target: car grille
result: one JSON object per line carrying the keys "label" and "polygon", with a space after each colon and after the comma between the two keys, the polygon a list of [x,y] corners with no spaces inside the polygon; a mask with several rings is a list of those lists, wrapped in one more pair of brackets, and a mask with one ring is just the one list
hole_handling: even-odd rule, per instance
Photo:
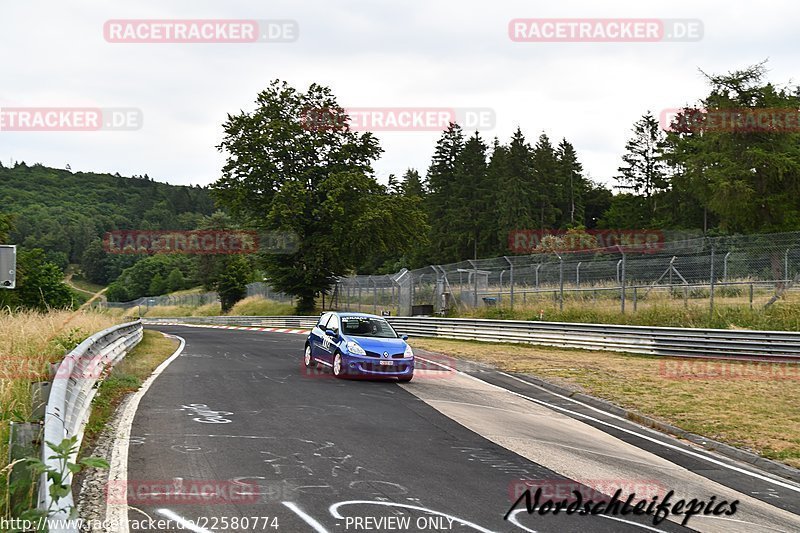
{"label": "car grille", "polygon": [[386,366],[370,363],[363,363],[362,368],[366,371],[380,373],[398,373],[406,371],[408,365],[402,364],[398,365]]}
{"label": "car grille", "polygon": [[[368,357],[382,358],[384,358],[383,357],[382,353],[367,351],[366,353]],[[404,354],[402,353],[398,353],[400,354],[394,354],[390,356],[393,359],[400,359],[404,358]]]}

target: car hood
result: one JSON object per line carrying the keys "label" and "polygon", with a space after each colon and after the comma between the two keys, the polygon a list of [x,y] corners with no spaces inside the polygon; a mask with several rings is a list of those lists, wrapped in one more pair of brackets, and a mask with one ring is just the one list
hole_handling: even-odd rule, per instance
{"label": "car hood", "polygon": [[358,343],[365,351],[379,353],[388,352],[392,355],[405,352],[406,342],[400,338],[384,338],[368,337],[346,336],[346,340]]}

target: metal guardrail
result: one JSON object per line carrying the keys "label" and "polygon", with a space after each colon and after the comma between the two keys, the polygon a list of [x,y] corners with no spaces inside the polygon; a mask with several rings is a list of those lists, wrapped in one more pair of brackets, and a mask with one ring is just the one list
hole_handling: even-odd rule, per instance
{"label": "metal guardrail", "polygon": [[[67,355],[60,364],[54,377],[46,410],[44,428],[44,442],[59,444],[66,438],[77,437],[78,447],[82,441],[84,428],[89,417],[92,401],[97,391],[96,383],[142,339],[143,329],[141,321],[135,321],[110,328],[95,334],[85,340]],[[59,500],[57,509],[50,493],[51,484],[46,473],[41,476],[38,498],[38,508],[48,513],[50,521],[65,523],[74,504],[72,492]],[[59,471],[66,470],[62,460],[50,457],[53,452],[43,443],[42,459],[46,465]],[[74,533],[78,529],[65,529],[50,527],[50,533]],[[72,477],[68,472],[66,480],[67,485],[71,485]],[[74,462],[77,457],[71,457],[69,462]]]}
{"label": "metal guardrail", "polygon": [[209,317],[197,316],[199,317],[155,318],[142,317],[144,324],[166,324],[179,322],[186,324],[196,324],[231,325],[257,327],[292,328],[303,329],[311,329],[317,322],[320,316],[281,316],[267,317],[245,316],[213,316]]}
{"label": "metal guardrail", "polygon": [[[528,321],[425,317],[386,317],[398,332],[414,336],[497,342],[526,343],[559,347],[681,357],[709,357],[730,359],[745,358],[786,361],[800,359],[800,332],[679,328]],[[319,317],[226,317],[200,317],[144,319],[147,324],[172,323],[207,324],[289,328],[312,328]]]}

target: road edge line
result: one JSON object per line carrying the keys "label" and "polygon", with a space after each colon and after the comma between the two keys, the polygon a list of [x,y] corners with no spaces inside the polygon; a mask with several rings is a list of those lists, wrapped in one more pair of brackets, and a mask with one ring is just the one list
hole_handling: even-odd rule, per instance
{"label": "road edge line", "polygon": [[[173,354],[159,365],[136,392],[129,396],[122,406],[117,429],[115,433],[108,473],[108,484],[114,481],[127,487],[127,469],[129,446],[132,424],[140,402],[143,397],[157,377],[181,354],[187,342],[181,336],[162,334],[179,340],[179,346]],[[106,503],[106,522],[116,524],[118,533],[129,533],[127,494],[126,490],[126,501],[122,503]]]}

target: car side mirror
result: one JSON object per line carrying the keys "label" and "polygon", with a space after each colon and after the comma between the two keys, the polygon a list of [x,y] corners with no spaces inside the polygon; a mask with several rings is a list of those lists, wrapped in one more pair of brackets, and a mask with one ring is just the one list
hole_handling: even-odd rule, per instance
{"label": "car side mirror", "polygon": [[337,333],[333,330],[331,329],[327,329],[325,333],[330,337],[337,337]]}
{"label": "car side mirror", "polygon": [[409,337],[407,334],[403,334],[402,336],[401,334],[401,339],[405,341],[407,341]]}

